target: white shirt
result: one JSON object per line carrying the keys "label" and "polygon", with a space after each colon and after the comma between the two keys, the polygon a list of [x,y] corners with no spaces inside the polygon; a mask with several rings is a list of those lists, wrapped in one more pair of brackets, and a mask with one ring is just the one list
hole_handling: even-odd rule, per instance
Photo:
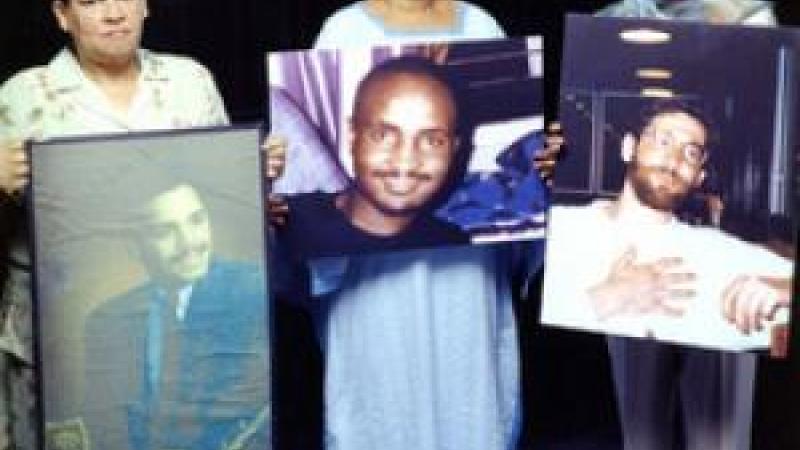
{"label": "white shirt", "polygon": [[184,128],[227,124],[228,120],[223,103],[210,74],[205,68],[189,58],[159,54],[141,49],[137,55],[142,68],[138,84],[128,114],[118,114],[95,83],[85,76],[72,52],[64,48],[48,65],[27,69],[15,75],[0,87],[0,138],[37,139],[75,135]]}
{"label": "white shirt", "polygon": [[[647,226],[612,220],[607,213],[608,202],[599,201],[588,205],[577,207],[559,206],[551,208],[545,267],[544,301],[541,318],[543,323],[637,337],[651,336],[659,340],[732,350],[766,348],[769,344],[769,330],[744,335],[723,318],[720,298],[724,289],[737,276],[742,274],[763,276],[792,277],[792,263],[759,246],[745,242],[714,228],[689,225],[675,221],[664,224]],[[696,292],[684,315],[676,317],[661,314],[629,315],[599,320],[593,311],[587,290],[605,279],[613,262],[632,246],[637,250],[637,262],[648,262],[663,257],[681,257],[684,263],[678,270],[695,273],[696,279],[692,286]]]}
{"label": "white shirt", "polygon": [[315,48],[352,47],[358,46],[416,42],[459,41],[457,40],[504,38],[505,34],[494,18],[481,8],[463,1],[455,0],[456,22],[454,27],[434,30],[400,31],[385,27],[378,17],[369,11],[364,1],[360,1],[337,11],[325,21],[315,43]]}

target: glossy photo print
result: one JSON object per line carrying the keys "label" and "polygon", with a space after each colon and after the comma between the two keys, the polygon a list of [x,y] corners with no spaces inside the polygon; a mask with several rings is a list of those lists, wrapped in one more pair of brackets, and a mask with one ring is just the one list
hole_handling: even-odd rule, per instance
{"label": "glossy photo print", "polygon": [[541,322],[551,325],[724,350],[765,349],[788,328],[794,264],[797,203],[798,111],[800,34],[790,30],[569,16],[564,53],[560,113],[570,147],[556,171],[549,225]]}
{"label": "glossy photo print", "polygon": [[151,450],[174,449],[270,449],[269,308],[267,289],[259,130],[255,128],[223,128],[91,138],[70,138],[32,144],[32,198],[34,223],[36,324],[42,385],[45,448],[49,450],[84,449]]}
{"label": "glossy photo print", "polygon": [[287,194],[290,220],[284,230],[294,256],[302,258],[436,246],[542,238],[544,232],[545,188],[533,163],[534,156],[543,149],[542,84],[542,41],[538,37],[478,42],[275,53],[268,56],[271,133],[285,136],[290,146],[285,174],[275,185],[275,191]]}

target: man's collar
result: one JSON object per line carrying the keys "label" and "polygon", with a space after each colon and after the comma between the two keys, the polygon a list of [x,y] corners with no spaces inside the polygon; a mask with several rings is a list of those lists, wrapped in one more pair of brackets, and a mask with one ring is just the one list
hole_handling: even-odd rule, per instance
{"label": "man's collar", "polygon": [[[48,65],[51,76],[50,80],[54,88],[58,90],[71,90],[78,89],[88,81],[73,51],[68,48],[63,48]],[[167,73],[163,68],[163,62],[159,59],[150,51],[140,48],[137,52],[137,57],[141,65],[141,79],[147,81],[169,81]]]}

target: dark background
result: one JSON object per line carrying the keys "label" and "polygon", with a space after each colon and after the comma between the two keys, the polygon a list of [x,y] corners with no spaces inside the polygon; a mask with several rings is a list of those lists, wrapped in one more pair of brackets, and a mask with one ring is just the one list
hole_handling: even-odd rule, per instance
{"label": "dark background", "polygon": [[[150,0],[150,12],[144,40],[145,47],[193,56],[214,72],[232,119],[237,122],[262,120],[265,103],[264,52],[310,47],[325,17],[351,1],[305,0]],[[604,340],[599,335],[538,328],[538,288],[534,287],[526,298],[518,299],[524,383],[525,422],[522,449],[586,450],[619,448],[619,435]],[[276,306],[275,397],[277,448],[313,449],[321,443],[321,356],[310,330],[309,318],[300,310],[279,300]],[[754,450],[787,450],[800,448],[800,359],[796,353],[787,363],[762,360],[754,415]],[[474,0],[496,17],[509,35],[543,34],[546,42],[546,110],[549,117],[555,117],[560,59],[559,54],[564,12],[591,12],[611,2],[603,0]],[[51,17],[49,0],[2,0],[0,19],[0,81],[26,67],[45,63],[65,42]],[[800,26],[800,1],[790,0],[776,3],[781,24]]]}
{"label": "dark background", "polygon": [[[266,51],[307,48],[311,47],[325,17],[352,1],[330,0],[149,0],[151,14],[145,29],[144,47],[193,56],[212,70],[216,78],[233,121],[249,121],[261,119],[264,108],[264,79],[263,56]],[[65,42],[50,14],[50,0],[3,0],[0,17],[0,79],[5,79],[18,70],[47,61]],[[591,12],[611,2],[606,0],[482,0],[472,2],[483,7],[497,19],[509,35],[543,34],[548,44],[555,49],[560,48],[563,17],[566,12]],[[780,22],[786,25],[800,25],[800,1],[776,2]],[[556,106],[557,77],[551,76],[548,91],[552,112]],[[549,74],[557,74],[559,63],[558,56],[550,52],[546,61]]]}

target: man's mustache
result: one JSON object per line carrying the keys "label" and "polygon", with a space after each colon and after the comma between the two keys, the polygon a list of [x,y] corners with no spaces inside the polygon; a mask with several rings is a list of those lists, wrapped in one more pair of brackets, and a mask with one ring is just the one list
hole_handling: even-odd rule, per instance
{"label": "man's mustache", "polygon": [[413,170],[409,171],[398,170],[394,169],[377,169],[372,171],[372,175],[376,177],[387,178],[410,178],[419,181],[428,181],[432,180],[432,176],[430,174]]}
{"label": "man's mustache", "polygon": [[686,182],[677,170],[676,170],[661,166],[654,166],[637,163],[637,166],[642,169],[645,169],[651,172],[671,177],[675,181],[686,184]]}

